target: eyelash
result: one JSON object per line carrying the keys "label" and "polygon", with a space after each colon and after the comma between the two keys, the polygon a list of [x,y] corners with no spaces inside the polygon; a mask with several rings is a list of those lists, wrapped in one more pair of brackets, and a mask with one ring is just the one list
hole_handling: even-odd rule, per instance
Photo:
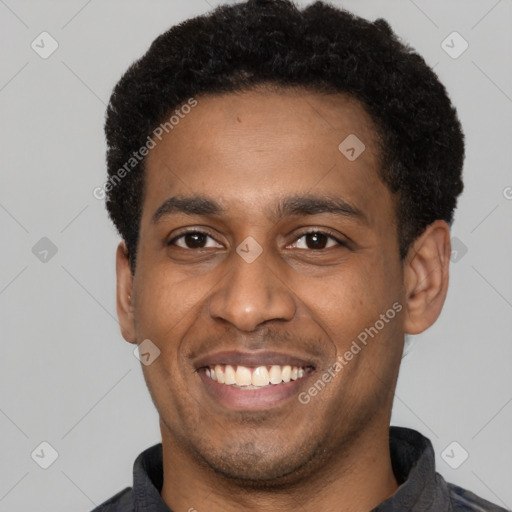
{"label": "eyelash", "polygon": [[[324,235],[328,238],[335,241],[340,246],[344,247],[348,247],[348,244],[338,238],[330,232],[328,231],[317,229],[301,232],[294,240],[294,244],[301,238],[310,234]],[[201,230],[192,229],[183,232],[173,238],[167,242],[167,246],[171,246],[178,240],[189,234],[198,234],[207,235],[218,243],[219,243],[211,232],[205,229]],[[326,248],[324,249],[316,249],[321,251],[331,248]],[[316,250],[314,249],[308,249],[311,251]],[[195,250],[193,249],[186,249],[189,250]]]}

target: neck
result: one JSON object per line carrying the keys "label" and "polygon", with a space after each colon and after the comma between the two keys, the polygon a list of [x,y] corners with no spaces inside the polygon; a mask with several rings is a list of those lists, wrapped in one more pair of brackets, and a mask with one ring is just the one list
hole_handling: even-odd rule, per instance
{"label": "neck", "polygon": [[352,440],[350,446],[344,446],[316,466],[312,460],[308,470],[296,478],[279,487],[249,486],[227,479],[196,459],[162,426],[164,480],[161,495],[166,504],[175,512],[184,511],[237,512],[242,509],[248,512],[267,510],[279,512],[294,512],[299,509],[304,512],[367,512],[391,496],[396,490],[398,485],[392,470],[389,446],[389,421],[377,428],[369,428]]}

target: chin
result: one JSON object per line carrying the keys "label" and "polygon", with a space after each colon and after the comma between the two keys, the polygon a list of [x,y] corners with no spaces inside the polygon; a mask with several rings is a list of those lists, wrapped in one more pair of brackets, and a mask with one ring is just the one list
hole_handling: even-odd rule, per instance
{"label": "chin", "polygon": [[248,442],[222,451],[218,454],[212,453],[211,449],[202,455],[204,463],[217,474],[222,476],[234,483],[238,483],[244,487],[261,488],[278,488],[287,486],[300,480],[306,467],[314,456],[314,449],[309,453],[303,443],[297,450],[290,447],[291,454],[283,453],[282,447],[272,446],[267,446],[263,448],[254,442]]}

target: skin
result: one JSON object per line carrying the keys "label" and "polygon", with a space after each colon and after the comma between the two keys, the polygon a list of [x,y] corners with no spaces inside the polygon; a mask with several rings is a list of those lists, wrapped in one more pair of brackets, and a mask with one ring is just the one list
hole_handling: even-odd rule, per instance
{"label": "skin", "polygon": [[[208,510],[212,512],[249,511],[368,511],[392,495],[399,485],[391,469],[388,439],[392,403],[406,333],[418,334],[436,321],[447,293],[450,246],[449,226],[442,220],[432,223],[411,247],[405,261],[400,261],[395,216],[395,199],[379,177],[377,135],[370,118],[360,103],[344,95],[322,95],[310,91],[260,88],[240,93],[198,97],[198,105],[149,153],[146,164],[146,185],[135,274],[131,274],[124,242],[117,250],[117,306],[123,338],[133,344],[149,338],[162,351],[152,364],[141,368],[160,417],[164,462],[163,499],[174,512]],[[271,410],[243,411],[225,408],[208,395],[193,365],[193,357],[226,350],[275,350],[315,359],[315,382],[346,352],[357,335],[376,322],[397,301],[403,308],[306,406],[294,397]],[[331,212],[273,215],[279,202],[290,196],[339,197],[362,212],[363,217],[341,216]],[[219,203],[224,209],[219,215],[172,213],[152,223],[154,212],[171,196],[187,197],[198,195]],[[365,143],[366,150],[352,163],[337,148],[350,133]],[[252,264],[241,258],[235,248],[250,235],[264,250]],[[212,237],[187,237],[166,245],[185,229],[210,232]],[[327,237],[304,236],[304,231],[329,232]],[[330,234],[347,245],[340,245]]]}

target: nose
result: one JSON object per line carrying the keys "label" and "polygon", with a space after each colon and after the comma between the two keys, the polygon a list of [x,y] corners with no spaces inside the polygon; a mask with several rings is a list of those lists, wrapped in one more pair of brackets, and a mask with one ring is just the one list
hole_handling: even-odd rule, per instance
{"label": "nose", "polygon": [[267,259],[263,254],[251,263],[247,262],[235,252],[230,258],[231,270],[216,290],[212,294],[209,301],[209,314],[212,319],[228,322],[239,330],[247,332],[253,331],[261,324],[271,321],[289,321],[295,316],[296,304],[293,293],[284,283],[284,275],[278,277],[276,270],[272,270],[267,263]]}

